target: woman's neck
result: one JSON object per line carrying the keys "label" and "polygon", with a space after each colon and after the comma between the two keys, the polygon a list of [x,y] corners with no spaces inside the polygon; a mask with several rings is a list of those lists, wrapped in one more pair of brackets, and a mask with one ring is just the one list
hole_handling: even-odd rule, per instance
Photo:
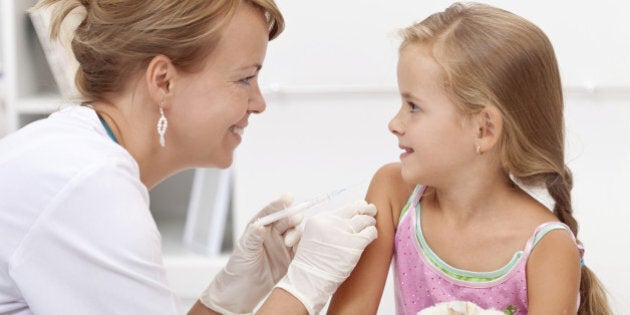
{"label": "woman's neck", "polygon": [[[91,106],[109,127],[120,145],[127,150],[137,163],[139,167],[140,175],[140,179],[149,190],[178,170],[173,161],[177,161],[170,156],[174,152],[167,147],[160,147],[158,143],[158,136],[155,131],[155,127],[151,123],[151,117],[147,117],[148,110],[144,109],[137,101],[134,104],[126,103],[124,99],[121,99],[116,102],[94,102]],[[157,123],[157,116],[153,120]]]}

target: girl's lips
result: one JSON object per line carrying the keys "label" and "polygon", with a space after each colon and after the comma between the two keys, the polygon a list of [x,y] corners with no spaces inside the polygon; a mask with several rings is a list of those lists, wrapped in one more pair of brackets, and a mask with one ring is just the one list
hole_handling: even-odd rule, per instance
{"label": "girl's lips", "polygon": [[400,159],[402,159],[408,156],[414,152],[414,150],[408,147],[403,146],[399,146],[399,148],[403,150],[404,152],[400,154]]}

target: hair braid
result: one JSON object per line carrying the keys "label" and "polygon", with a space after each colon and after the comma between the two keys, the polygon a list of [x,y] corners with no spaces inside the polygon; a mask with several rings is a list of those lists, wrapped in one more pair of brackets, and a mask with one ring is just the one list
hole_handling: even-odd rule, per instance
{"label": "hair braid", "polygon": [[[572,175],[569,169],[565,165],[565,170],[563,175],[555,174],[549,177],[546,183],[549,193],[555,201],[553,212],[563,223],[570,227],[577,239],[578,231],[578,225],[577,221],[573,216],[573,212],[571,204],[571,197],[570,192],[573,186]],[[608,315],[613,313],[609,308],[605,290],[596,276],[588,267],[582,266],[581,270],[580,291],[580,305],[578,311],[578,315]]]}
{"label": "hair braid", "polygon": [[553,213],[564,223],[571,228],[573,233],[577,238],[578,230],[578,224],[576,220],[573,216],[573,212],[571,200],[571,190],[573,186],[572,174],[568,167],[565,166],[563,174],[554,174],[548,177],[546,184],[549,193],[555,202],[553,209]]}

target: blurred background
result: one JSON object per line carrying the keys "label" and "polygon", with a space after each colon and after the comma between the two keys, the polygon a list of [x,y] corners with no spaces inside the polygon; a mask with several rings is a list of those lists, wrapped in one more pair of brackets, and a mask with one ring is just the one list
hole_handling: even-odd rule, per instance
{"label": "blurred background", "polygon": [[[276,0],[286,19],[286,31],[270,43],[260,80],[267,102],[267,109],[262,115],[252,116],[232,168],[228,171],[190,170],[169,178],[151,192],[151,206],[163,236],[166,267],[171,283],[186,304],[193,302],[212,276],[224,263],[233,239],[239,236],[251,216],[270,201],[285,192],[292,192],[297,201],[345,187],[353,188],[335,203],[362,197],[372,175],[383,164],[399,160],[396,138],[387,131],[387,123],[400,106],[395,74],[399,39],[396,31],[450,5],[452,1],[378,0],[346,1]],[[630,1],[616,0],[556,2],[539,0],[525,1],[485,1],[525,17],[545,31],[555,47],[565,90],[567,161],[574,174],[573,204],[580,227],[579,237],[586,247],[585,263],[598,274],[608,290],[616,315],[630,308],[630,273],[623,262],[629,258],[630,238],[624,232],[630,225],[630,207],[625,197],[630,189],[630,52]],[[61,99],[42,46],[25,11],[35,1],[1,0],[0,10],[0,136],[48,114],[68,102]],[[394,313],[393,290],[389,281],[378,314]],[[548,203],[548,197],[537,191],[537,198]]]}

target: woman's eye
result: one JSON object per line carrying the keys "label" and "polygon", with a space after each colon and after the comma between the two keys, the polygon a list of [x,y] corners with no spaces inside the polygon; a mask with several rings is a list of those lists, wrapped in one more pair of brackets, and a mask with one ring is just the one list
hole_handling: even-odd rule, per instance
{"label": "woman's eye", "polygon": [[256,77],[254,76],[250,76],[245,78],[244,78],[238,81],[239,83],[249,85],[251,80]]}

